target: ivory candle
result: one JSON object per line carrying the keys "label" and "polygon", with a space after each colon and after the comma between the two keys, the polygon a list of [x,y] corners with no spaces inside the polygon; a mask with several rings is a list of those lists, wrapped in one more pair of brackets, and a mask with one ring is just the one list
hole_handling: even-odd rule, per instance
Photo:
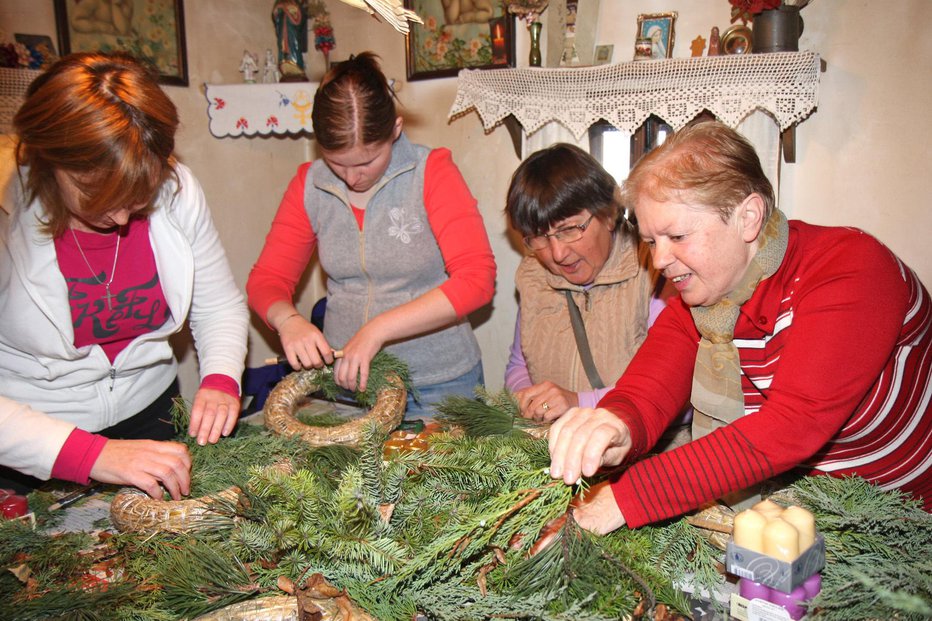
{"label": "ivory candle", "polygon": [[792,505],[783,510],[779,516],[794,526],[799,534],[799,552],[805,552],[815,541],[815,518],[808,510]]}
{"label": "ivory candle", "polygon": [[796,559],[799,555],[799,534],[795,527],[781,518],[777,517],[768,521],[763,530],[763,553],[775,559],[790,562]]}
{"label": "ivory candle", "polygon": [[748,509],[738,513],[734,518],[733,535],[734,544],[759,553],[764,553],[763,534],[763,530],[768,518],[753,509]]}
{"label": "ivory candle", "polygon": [[809,511],[801,507],[795,505],[791,505],[784,510],[780,517],[791,524],[797,529],[799,536],[799,547],[800,553],[811,547],[815,541],[815,520],[813,514]]}
{"label": "ivory candle", "polygon": [[764,500],[752,506],[752,508],[762,514],[769,520],[780,516],[784,508],[778,504],[770,500]]}

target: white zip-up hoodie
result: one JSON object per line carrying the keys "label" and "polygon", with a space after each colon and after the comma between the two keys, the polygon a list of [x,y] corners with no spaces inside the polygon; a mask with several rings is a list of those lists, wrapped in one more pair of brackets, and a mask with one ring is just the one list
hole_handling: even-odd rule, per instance
{"label": "white zip-up hoodie", "polygon": [[[160,190],[157,209],[149,217],[151,242],[162,288],[172,314],[162,327],[131,342],[111,363],[99,345],[76,348],[66,283],[59,269],[53,240],[38,229],[45,210],[38,200],[25,205],[25,190],[14,173],[0,206],[0,464],[46,480],[65,440],[75,427],[92,432],[107,428],[141,411],[166,390],[177,374],[177,363],[168,338],[190,322],[202,378],[218,372],[239,381],[244,369],[249,315],[241,292],[235,283],[200,186],[188,168],[178,163],[175,168],[180,186],[171,177]],[[29,170],[20,169],[24,180]]]}

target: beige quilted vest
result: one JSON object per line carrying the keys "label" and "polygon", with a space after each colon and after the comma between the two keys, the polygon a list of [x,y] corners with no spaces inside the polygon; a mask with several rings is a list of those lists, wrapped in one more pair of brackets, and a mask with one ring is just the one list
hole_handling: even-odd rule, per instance
{"label": "beige quilted vest", "polygon": [[581,361],[574,337],[564,291],[571,290],[582,316],[596,367],[605,386],[613,385],[627,366],[637,349],[646,337],[650,299],[656,274],[648,268],[648,253],[629,236],[616,233],[611,254],[593,284],[587,291],[546,270],[534,256],[524,257],[517,271],[516,278],[521,315],[521,345],[531,378],[534,384],[549,380],[566,389],[576,392],[592,390]]}

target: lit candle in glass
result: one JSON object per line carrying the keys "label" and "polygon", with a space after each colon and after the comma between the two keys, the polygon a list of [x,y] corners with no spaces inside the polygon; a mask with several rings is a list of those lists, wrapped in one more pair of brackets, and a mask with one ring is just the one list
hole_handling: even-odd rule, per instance
{"label": "lit candle in glass", "polygon": [[505,43],[504,38],[504,34],[502,25],[500,22],[494,24],[493,45],[503,47]]}
{"label": "lit candle in glass", "polygon": [[501,64],[507,62],[507,52],[505,38],[505,27],[503,22],[503,18],[497,18],[489,22],[490,28],[492,55],[494,64]]}

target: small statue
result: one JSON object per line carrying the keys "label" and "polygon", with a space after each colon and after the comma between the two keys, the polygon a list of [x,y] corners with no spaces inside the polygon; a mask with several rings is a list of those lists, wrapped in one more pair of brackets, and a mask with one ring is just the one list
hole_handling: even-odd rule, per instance
{"label": "small statue", "polygon": [[278,68],[281,74],[281,81],[307,81],[303,54],[307,52],[308,46],[307,26],[308,16],[305,4],[299,0],[275,0],[272,11],[272,20],[275,27],[278,49]]}
{"label": "small statue", "polygon": [[716,26],[712,27],[710,36],[708,53],[706,54],[709,56],[716,56],[721,54],[720,48],[721,44],[721,41],[719,32],[719,28]]}
{"label": "small statue", "polygon": [[258,71],[258,59],[256,55],[251,53],[247,50],[244,50],[243,56],[238,70],[243,73],[243,79],[245,83],[256,83],[255,75]]}
{"label": "small statue", "polygon": [[280,75],[274,55],[271,49],[267,49],[265,57],[265,65],[263,69],[262,83],[276,83],[280,80]]}

